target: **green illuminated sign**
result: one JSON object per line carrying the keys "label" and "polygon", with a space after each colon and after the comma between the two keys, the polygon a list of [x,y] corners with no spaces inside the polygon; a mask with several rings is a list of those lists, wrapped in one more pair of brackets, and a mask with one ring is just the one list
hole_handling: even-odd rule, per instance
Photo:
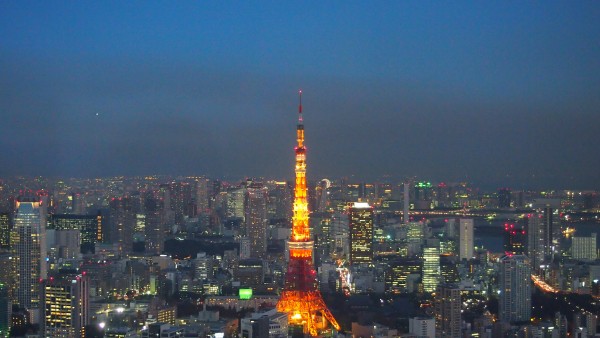
{"label": "green illuminated sign", "polygon": [[246,288],[242,289],[239,289],[239,299],[246,300],[251,298],[253,293],[253,290],[250,288]]}

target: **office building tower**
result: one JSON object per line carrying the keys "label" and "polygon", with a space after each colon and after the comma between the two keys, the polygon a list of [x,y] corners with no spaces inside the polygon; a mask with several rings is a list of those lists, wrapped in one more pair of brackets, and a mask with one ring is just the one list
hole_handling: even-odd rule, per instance
{"label": "office building tower", "polygon": [[435,318],[427,317],[414,317],[409,319],[409,334],[419,337],[430,338],[435,338]]}
{"label": "office building tower", "polygon": [[9,290],[8,285],[4,284],[5,283],[0,282],[0,337],[7,337],[10,329],[10,327],[12,304],[9,297]]}
{"label": "office building tower", "polygon": [[244,213],[245,187],[236,187],[234,188],[230,188],[227,190],[226,209],[226,218],[229,220],[235,219],[239,219],[243,220],[245,212]]}
{"label": "office building tower", "polygon": [[206,252],[199,252],[196,257],[193,261],[194,273],[194,278],[200,280],[207,280],[212,279],[213,275],[213,261],[211,256],[207,256]]}
{"label": "office building tower", "polygon": [[410,221],[409,214],[409,206],[410,202],[409,198],[410,188],[410,183],[406,182],[403,185],[403,223],[406,224]]}
{"label": "office building tower", "polygon": [[435,322],[435,338],[454,338],[461,337],[461,297],[460,290],[456,285],[450,284],[441,284],[436,289],[434,300]]}
{"label": "office building tower", "polygon": [[329,189],[331,186],[331,182],[327,179],[322,179],[318,184],[316,188],[316,212],[326,212],[329,202],[329,193],[330,193]]}
{"label": "office building tower", "polygon": [[10,247],[10,237],[11,225],[10,214],[7,212],[1,212],[0,215],[0,249],[9,249]]}
{"label": "office building tower", "polygon": [[508,323],[529,322],[531,315],[531,270],[528,256],[518,255],[506,256],[501,259],[499,281],[499,291],[500,295],[499,304],[499,317],[502,322]]}
{"label": "office building tower", "polygon": [[511,189],[509,188],[500,188],[497,193],[498,199],[498,208],[510,208],[511,206]]}
{"label": "office building tower", "polygon": [[46,337],[81,337],[85,336],[85,326],[89,324],[89,277],[84,274],[59,274],[50,277],[42,282],[42,299],[43,321],[43,330]]}
{"label": "office building tower", "polygon": [[170,207],[173,212],[174,222],[175,224],[180,225],[184,224],[185,215],[186,216],[190,215],[189,209],[192,204],[192,196],[191,185],[186,182],[173,182],[169,185],[170,203]]}
{"label": "office building tower", "polygon": [[239,258],[242,259],[247,259],[251,257],[251,242],[249,238],[245,237],[241,238],[240,239]]}
{"label": "office building tower", "polygon": [[401,258],[388,262],[388,268],[385,275],[385,285],[386,291],[395,294],[408,292],[407,281],[409,275],[422,275],[422,264],[420,260],[416,259]]}
{"label": "office building tower", "polygon": [[435,291],[439,283],[441,274],[440,267],[440,259],[439,248],[435,247],[427,247],[423,249],[423,279],[422,277],[423,287],[424,291],[430,293]]}
{"label": "office building tower", "polygon": [[209,188],[211,181],[205,178],[198,178],[195,183],[196,193],[195,198],[196,208],[199,215],[209,213],[209,209],[210,205],[209,203],[210,197],[210,190]]}
{"label": "office building tower", "polygon": [[76,259],[80,257],[81,235],[80,230],[47,230],[47,237],[48,247],[53,253],[51,257],[58,259]]}
{"label": "office building tower", "polygon": [[406,239],[408,243],[413,243],[421,246],[425,237],[425,224],[421,222],[410,222],[405,225],[406,233]]}
{"label": "office building tower", "polygon": [[572,244],[571,248],[572,258],[578,260],[595,260],[597,257],[597,233],[592,233],[589,237],[580,236],[576,236],[572,237]]}
{"label": "office building tower", "polygon": [[474,223],[473,219],[460,219],[459,224],[459,259],[461,260],[465,259],[468,260],[473,258],[474,243],[474,239],[473,235],[474,231]]}
{"label": "office building tower", "polygon": [[235,272],[235,279],[240,282],[241,286],[246,287],[250,287],[254,289],[261,288],[264,282],[264,269],[263,260],[251,258],[247,259],[240,260],[237,268]]}
{"label": "office building tower", "polygon": [[69,205],[68,203],[67,210],[69,214],[72,214],[81,215],[86,213],[86,207],[85,196],[82,194],[78,192],[73,192],[68,195],[68,199]]}
{"label": "office building tower", "polygon": [[170,210],[167,209],[164,198],[161,198],[161,194],[159,190],[156,192],[150,192],[145,195],[143,203],[144,208],[145,222],[144,230],[145,236],[145,248],[148,253],[159,254],[163,251],[166,238],[170,232],[169,224],[167,223]]}
{"label": "office building tower", "polygon": [[292,193],[288,183],[284,181],[272,181],[270,185],[268,193],[268,218],[277,220],[288,226],[292,216]]}
{"label": "office building tower", "polygon": [[431,209],[432,205],[432,195],[433,191],[431,182],[426,182],[417,182],[414,186],[414,205],[415,209]]}
{"label": "office building tower", "polygon": [[560,228],[560,219],[558,213],[558,207],[560,207],[560,200],[543,199],[538,201],[534,202],[533,206],[539,211],[528,215],[527,221],[528,221],[527,231],[528,235],[528,251],[533,269],[539,269],[540,266],[551,262],[555,254],[559,252]]}
{"label": "office building tower", "polygon": [[13,274],[16,280],[13,303],[28,309],[38,309],[40,300],[38,283],[40,278],[46,278],[46,271],[45,256],[41,253],[46,251],[45,246],[45,228],[42,222],[42,217],[40,211],[40,202],[32,199],[23,199],[17,203],[17,212],[15,217],[14,226],[11,232],[11,251],[13,263]]}
{"label": "office building tower", "polygon": [[505,255],[511,256],[512,255],[527,255],[527,245],[526,247],[527,238],[526,231],[523,229],[518,227],[516,224],[507,222],[504,226],[504,233],[503,244]]}
{"label": "office building tower", "polygon": [[136,204],[132,197],[125,197],[113,198],[109,203],[110,211],[111,231],[110,229],[111,242],[118,245],[120,254],[129,253],[133,250],[133,237],[136,219],[135,215],[137,212]]}
{"label": "office building tower", "polygon": [[349,242],[350,246],[350,264],[373,263],[373,240],[374,212],[373,207],[367,203],[361,202],[356,202],[349,205],[349,232],[350,238]]}
{"label": "office building tower", "polygon": [[267,215],[267,198],[266,189],[263,184],[256,182],[248,182],[246,190],[245,205],[245,224],[246,236],[250,241],[250,258],[266,258],[267,234],[267,228],[268,224]]}
{"label": "office building tower", "polygon": [[440,270],[441,274],[442,282],[447,283],[456,283],[460,282],[460,277],[458,269],[459,264],[456,256],[450,255],[444,254],[446,255],[440,255]]}
{"label": "office building tower", "polygon": [[48,230],[76,230],[80,232],[81,240],[81,244],[80,249],[81,253],[94,253],[96,244],[100,241],[97,239],[102,237],[102,216],[100,215],[93,216],[93,215],[58,214],[57,214],[49,215],[48,220]]}

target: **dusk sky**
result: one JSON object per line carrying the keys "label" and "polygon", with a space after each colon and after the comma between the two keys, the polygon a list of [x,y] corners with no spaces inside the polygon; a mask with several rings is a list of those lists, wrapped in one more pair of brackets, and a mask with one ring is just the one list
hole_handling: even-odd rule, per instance
{"label": "dusk sky", "polygon": [[293,177],[297,90],[302,88],[308,153],[308,179],[351,177],[374,181],[387,174],[399,180],[406,176],[453,182],[467,180],[486,187],[600,189],[600,1],[476,1],[472,2],[386,1],[213,1],[70,1],[1,1],[0,10],[0,177],[23,175],[94,177],[147,174],[208,175],[213,178],[255,176],[289,179]]}

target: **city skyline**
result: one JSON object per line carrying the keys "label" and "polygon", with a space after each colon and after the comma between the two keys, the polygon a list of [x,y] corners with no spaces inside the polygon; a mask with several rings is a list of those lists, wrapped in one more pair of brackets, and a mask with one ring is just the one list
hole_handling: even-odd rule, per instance
{"label": "city skyline", "polygon": [[0,33],[5,38],[0,50],[0,107],[5,121],[0,125],[0,139],[6,150],[0,153],[0,177],[20,175],[76,177],[97,177],[163,174],[220,177],[251,176],[293,178],[288,147],[294,143],[290,116],[295,112],[295,92],[301,87],[305,93],[306,122],[311,153],[309,179],[355,176],[358,180],[376,180],[387,175],[397,179],[416,176],[435,181],[469,181],[487,188],[508,186],[513,188],[596,189],[600,187],[595,148],[600,136],[594,129],[597,124],[600,53],[596,41],[600,28],[595,22],[600,6],[595,3],[421,5],[417,4],[349,4],[344,7],[313,2],[263,5],[182,3],[177,5],[128,3],[80,4],[69,5],[22,2],[0,4]]}

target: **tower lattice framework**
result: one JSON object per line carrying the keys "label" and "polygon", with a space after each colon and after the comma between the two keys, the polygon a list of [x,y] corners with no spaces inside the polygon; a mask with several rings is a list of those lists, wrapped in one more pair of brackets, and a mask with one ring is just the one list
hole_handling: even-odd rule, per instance
{"label": "tower lattice framework", "polygon": [[318,284],[312,258],[313,250],[313,243],[310,237],[308,204],[307,199],[306,168],[306,148],[304,144],[304,127],[302,113],[301,90],[300,93],[299,115],[297,129],[297,145],[295,149],[296,162],[295,169],[296,178],[295,185],[295,195],[293,207],[293,223],[291,237],[289,244],[289,262],[284,289],[277,305],[277,310],[288,314],[288,324],[293,325],[302,325],[304,332],[316,337],[320,330],[324,328],[326,324],[323,318],[329,322],[335,329],[340,330],[339,325],[327,307],[318,288]]}

